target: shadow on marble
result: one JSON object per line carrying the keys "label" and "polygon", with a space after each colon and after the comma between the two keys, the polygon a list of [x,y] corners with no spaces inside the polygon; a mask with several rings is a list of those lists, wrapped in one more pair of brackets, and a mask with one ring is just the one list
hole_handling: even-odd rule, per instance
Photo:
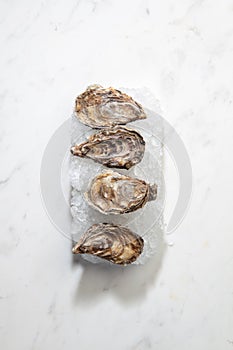
{"label": "shadow on marble", "polygon": [[158,246],[157,253],[152,257],[148,261],[145,265],[133,265],[124,267],[106,264],[93,264],[84,260],[81,256],[75,255],[73,257],[73,268],[77,265],[81,265],[83,269],[81,280],[78,281],[77,288],[74,294],[74,305],[81,306],[90,306],[98,300],[110,295],[118,299],[123,304],[137,303],[139,300],[143,299],[150,287],[154,285],[158,276],[166,250],[166,245],[163,236],[161,235]]}

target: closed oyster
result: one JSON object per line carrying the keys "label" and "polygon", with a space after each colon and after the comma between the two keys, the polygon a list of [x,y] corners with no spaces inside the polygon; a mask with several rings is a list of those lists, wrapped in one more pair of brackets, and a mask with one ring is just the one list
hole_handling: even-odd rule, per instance
{"label": "closed oyster", "polygon": [[118,172],[109,171],[108,172],[102,173],[96,176],[92,181],[88,192],[85,193],[85,196],[90,205],[105,214],[122,214],[131,212],[143,207],[147,201],[156,199],[157,193],[157,185],[150,185],[144,181],[117,173]]}
{"label": "closed oyster", "polygon": [[144,153],[145,147],[145,143],[142,136],[138,132],[122,127],[117,126],[117,127],[109,129],[102,130],[95,134],[90,136],[86,142],[82,143],[71,148],[71,153],[76,156],[90,158],[97,162],[102,164],[108,167],[123,168],[128,169],[142,160]]}
{"label": "closed oyster", "polygon": [[99,223],[91,226],[88,230],[81,238],[77,244],[73,247],[72,252],[75,254],[90,254],[104,259],[116,264],[122,265],[126,265],[131,263],[135,261],[142,252],[144,244],[144,242],[142,238],[127,228],[122,226],[106,223]]}
{"label": "closed oyster", "polygon": [[141,119],[145,119],[146,115],[141,105],[139,104],[126,94],[119,91],[111,87],[106,89],[99,85],[90,85],[85,92],[78,96],[76,100],[75,107],[76,114],[79,120],[84,124],[89,126],[93,128],[102,128],[111,127],[117,125],[123,125],[136,120]]}

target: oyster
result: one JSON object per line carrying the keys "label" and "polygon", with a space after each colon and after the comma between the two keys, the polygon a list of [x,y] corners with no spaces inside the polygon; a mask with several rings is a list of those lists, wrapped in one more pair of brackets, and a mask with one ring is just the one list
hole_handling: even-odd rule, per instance
{"label": "oyster", "polygon": [[102,128],[111,127],[117,125],[122,125],[140,119],[145,119],[146,115],[141,105],[139,104],[126,94],[119,91],[111,87],[106,89],[99,85],[92,85],[87,88],[87,90],[76,98],[75,107],[76,114],[79,120],[84,124],[89,126],[93,128]]}
{"label": "oyster", "polygon": [[143,207],[147,201],[156,199],[157,193],[157,185],[150,185],[144,181],[117,173],[118,172],[109,171],[108,172],[102,173],[96,176],[92,181],[89,190],[85,194],[88,203],[101,212],[105,214],[122,214],[131,212]]}
{"label": "oyster", "polygon": [[145,143],[142,136],[138,132],[122,127],[117,126],[113,128],[102,130],[97,133],[90,136],[86,142],[82,143],[71,148],[71,153],[76,156],[90,158],[97,162],[107,166],[107,167],[124,168],[128,169],[142,160],[144,154],[145,148]]}
{"label": "oyster", "polygon": [[72,252],[75,254],[90,254],[104,259],[116,264],[123,265],[129,264],[135,261],[142,252],[144,244],[143,239],[138,235],[134,233],[127,228],[122,226],[106,223],[99,223],[91,226],[88,230],[81,238],[77,244],[73,247]]}

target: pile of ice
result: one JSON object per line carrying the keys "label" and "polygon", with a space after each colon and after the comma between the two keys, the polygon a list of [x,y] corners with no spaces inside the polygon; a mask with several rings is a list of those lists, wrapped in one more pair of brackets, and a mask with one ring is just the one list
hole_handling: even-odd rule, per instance
{"label": "pile of ice", "polygon": [[[92,179],[99,173],[109,169],[91,160],[71,156],[70,167],[71,193],[71,201],[72,227],[71,232],[73,241],[78,241],[82,234],[85,233],[90,226],[95,223],[107,222],[126,226],[144,238],[144,247],[143,252],[133,264],[145,263],[148,258],[155,254],[160,243],[163,232],[164,183],[163,180],[163,148],[162,144],[163,132],[163,121],[159,113],[159,107],[157,101],[147,89],[129,89],[121,88],[120,90],[127,93],[142,105],[147,114],[147,119],[138,121],[128,124],[128,127],[139,131],[146,143],[145,153],[142,161],[138,164],[129,170],[114,169],[120,173],[125,174],[142,179],[149,183],[156,183],[158,186],[158,196],[156,200],[147,203],[143,208],[131,213],[120,215],[108,215],[102,214],[92,207],[85,201],[84,194],[87,190]],[[80,143],[86,140],[87,136],[94,133],[95,131],[79,122],[74,114],[72,120],[71,144]],[[107,261],[83,254],[84,258],[94,262],[101,262],[108,263]]]}

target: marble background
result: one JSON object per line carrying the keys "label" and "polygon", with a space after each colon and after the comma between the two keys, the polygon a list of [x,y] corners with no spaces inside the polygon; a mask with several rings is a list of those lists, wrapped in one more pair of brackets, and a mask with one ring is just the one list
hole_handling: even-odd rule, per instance
{"label": "marble background", "polygon": [[[0,63],[0,149],[1,155],[0,178],[0,217],[1,231],[0,254],[0,348],[4,350],[28,349],[37,350],[91,349],[134,350],[159,349],[195,350],[199,349],[224,350],[233,349],[233,267],[232,178],[233,172],[232,157],[233,139],[232,96],[233,76],[232,72],[233,52],[233,1],[201,0],[160,1],[144,0],[108,0],[32,1],[0,0]],[[192,161],[194,188],[191,205],[184,221],[173,234],[165,238],[162,253],[143,267],[117,268],[109,269],[84,263],[74,263],[70,251],[70,242],[56,231],[49,221],[41,202],[39,174],[42,156],[47,143],[54,131],[70,115],[75,97],[91,83],[99,83],[105,86],[148,87],[159,100],[165,117],[176,129],[185,143]],[[175,168],[167,156],[166,167],[167,212],[168,218],[178,192],[178,183]]]}

